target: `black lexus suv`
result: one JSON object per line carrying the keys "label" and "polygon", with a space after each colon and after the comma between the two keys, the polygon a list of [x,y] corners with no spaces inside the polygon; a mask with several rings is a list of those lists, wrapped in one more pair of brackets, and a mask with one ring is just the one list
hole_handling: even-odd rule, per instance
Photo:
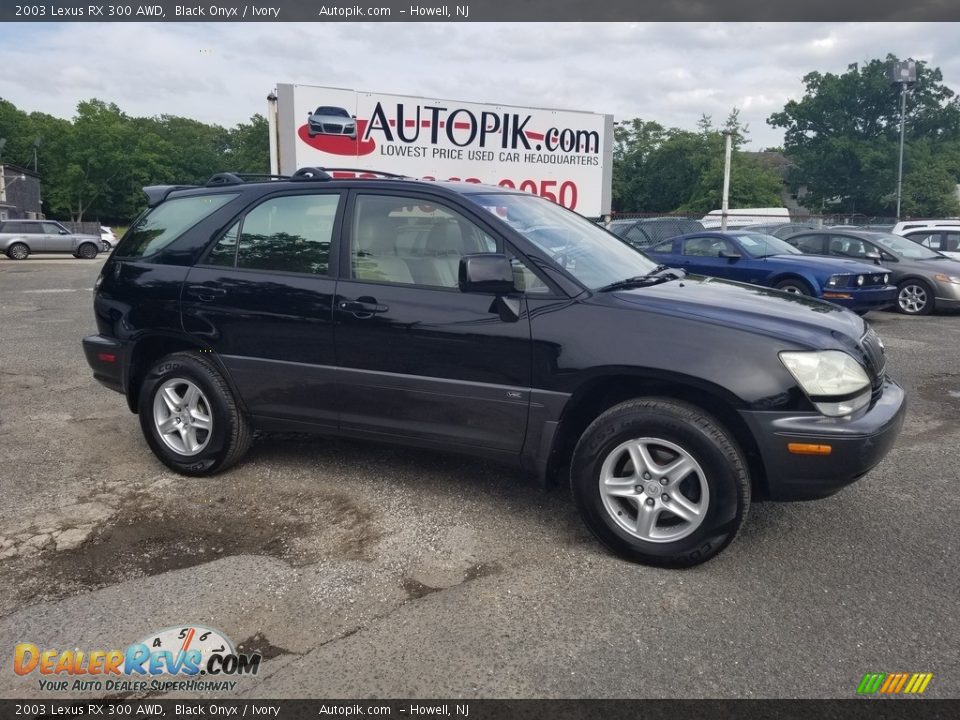
{"label": "black lexus suv", "polygon": [[149,208],[125,234],[96,281],[95,314],[99,333],[82,341],[96,380],[124,395],[155,455],[183,475],[210,475],[241,460],[254,431],[304,431],[455,451],[506,461],[545,481],[569,481],[582,519],[605,546],[630,560],[667,567],[693,566],[717,554],[734,538],[753,500],[798,500],[825,497],[863,476],[889,452],[904,421],[905,393],[885,372],[884,345],[859,316],[826,302],[662,267],[593,223],[547,200],[523,192],[474,184],[420,181],[383,174],[345,179],[319,168],[305,168],[288,177],[217,174],[204,186],[146,187]]}

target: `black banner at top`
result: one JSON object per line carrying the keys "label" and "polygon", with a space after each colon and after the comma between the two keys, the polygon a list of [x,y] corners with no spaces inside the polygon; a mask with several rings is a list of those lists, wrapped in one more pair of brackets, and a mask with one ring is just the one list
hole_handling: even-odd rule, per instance
{"label": "black banner at top", "polygon": [[53,718],[110,718],[114,720],[153,720],[157,718],[268,718],[282,720],[332,720],[369,718],[401,720],[807,720],[951,720],[957,717],[960,700],[861,701],[857,700],[480,700],[444,699],[378,700],[374,699],[300,700],[278,699],[227,700],[219,699],[201,700],[131,699],[121,700],[52,700],[48,699],[0,700],[0,720],[49,720]]}
{"label": "black banner at top", "polygon": [[707,0],[477,0],[414,2],[407,0],[229,0],[191,2],[187,0],[145,0],[141,2],[118,2],[114,0],[54,0],[14,2],[4,0],[0,5],[0,22],[41,22],[452,22],[529,21],[552,22],[599,21],[960,21],[960,0]]}

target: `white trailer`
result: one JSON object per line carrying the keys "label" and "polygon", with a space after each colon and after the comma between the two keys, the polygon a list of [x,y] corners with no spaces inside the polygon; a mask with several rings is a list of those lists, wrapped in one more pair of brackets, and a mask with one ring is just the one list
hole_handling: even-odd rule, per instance
{"label": "white trailer", "polygon": [[271,153],[272,172],[285,175],[305,166],[362,168],[427,179],[475,182],[510,187],[541,195],[589,217],[608,215],[611,208],[613,115],[584,112],[485,104],[281,83],[270,97]]}

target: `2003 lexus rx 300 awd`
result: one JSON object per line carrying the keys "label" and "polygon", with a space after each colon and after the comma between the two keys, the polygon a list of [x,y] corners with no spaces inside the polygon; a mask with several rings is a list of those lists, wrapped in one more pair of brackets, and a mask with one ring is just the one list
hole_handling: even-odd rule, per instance
{"label": "2003 lexus rx 300 awd", "polygon": [[897,438],[904,415],[904,391],[886,374],[883,344],[859,316],[826,302],[664,268],[574,212],[529,194],[473,184],[425,182],[399,178],[335,179],[321,169],[303,169],[290,178],[262,180],[221,173],[203,187],[148,187],[149,209],[123,237],[96,282],[95,311],[99,333],[82,341],[96,380],[125,395],[152,450],[164,464],[184,475],[210,475],[238,462],[251,442],[251,429],[308,431],[456,451],[506,461],[546,480],[569,481],[583,521],[608,548],[633,561],[669,567],[691,566],[714,556],[734,538],[753,500],[797,500],[824,497],[861,477],[882,459]]}

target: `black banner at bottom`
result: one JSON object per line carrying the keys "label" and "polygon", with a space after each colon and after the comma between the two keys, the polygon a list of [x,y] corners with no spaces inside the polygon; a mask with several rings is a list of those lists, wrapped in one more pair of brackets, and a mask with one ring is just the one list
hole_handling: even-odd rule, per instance
{"label": "black banner at bottom", "polygon": [[910,699],[863,699],[845,700],[395,700],[190,700],[0,700],[0,718],[125,718],[139,720],[157,718],[318,718],[395,718],[422,720],[429,718],[483,720],[564,720],[568,719],[625,720],[685,720],[702,718],[706,720],[786,720],[814,718],[818,720],[935,720],[960,717],[960,700]]}

